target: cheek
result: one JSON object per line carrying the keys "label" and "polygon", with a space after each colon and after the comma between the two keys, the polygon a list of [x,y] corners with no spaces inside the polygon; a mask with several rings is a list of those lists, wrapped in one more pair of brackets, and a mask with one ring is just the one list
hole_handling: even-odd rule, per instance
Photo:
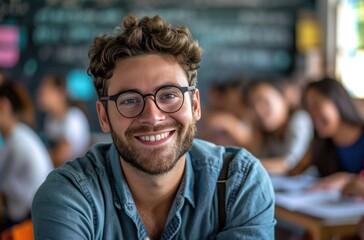
{"label": "cheek", "polygon": [[335,108],[331,107],[327,108],[326,109],[324,112],[325,119],[327,122],[329,127],[334,131],[338,126],[340,121],[340,117],[339,113]]}
{"label": "cheek", "polygon": [[45,100],[51,101],[52,97],[52,95],[47,92],[48,91],[42,90],[38,92],[38,99],[41,103],[45,103],[47,101]]}
{"label": "cheek", "polygon": [[260,119],[264,118],[268,116],[270,111],[270,107],[268,101],[264,99],[260,98],[253,98],[252,101],[253,105],[253,109]]}
{"label": "cheek", "polygon": [[334,106],[326,105],[321,107],[319,112],[318,110],[313,116],[314,121],[316,130],[318,131],[322,138],[323,137],[332,137],[336,132],[340,123],[340,117],[339,113]]}
{"label": "cheek", "polygon": [[190,104],[185,104],[177,113],[173,115],[175,119],[175,120],[179,122],[185,126],[190,123],[193,119],[194,118],[193,114],[193,110]]}
{"label": "cheek", "polygon": [[109,114],[108,118],[109,124],[112,129],[117,135],[122,137],[128,128],[128,127],[132,125],[132,123],[133,119],[128,119],[121,116],[117,110],[109,109],[115,107],[110,105],[109,104],[108,116]]}

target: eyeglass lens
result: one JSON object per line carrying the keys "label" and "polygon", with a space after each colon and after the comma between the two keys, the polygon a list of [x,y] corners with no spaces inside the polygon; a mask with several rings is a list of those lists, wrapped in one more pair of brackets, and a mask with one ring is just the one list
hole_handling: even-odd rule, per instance
{"label": "eyeglass lens", "polygon": [[[182,107],[184,99],[183,92],[179,88],[171,86],[167,86],[160,89],[155,93],[154,97],[154,101],[159,109],[164,112],[168,113],[172,113],[178,111]],[[148,96],[153,96],[152,94],[144,95],[134,91],[129,91],[131,92],[126,92],[120,95],[119,96],[116,102],[118,110],[123,116],[128,117],[135,117],[140,114],[143,110],[145,105],[145,98]]]}

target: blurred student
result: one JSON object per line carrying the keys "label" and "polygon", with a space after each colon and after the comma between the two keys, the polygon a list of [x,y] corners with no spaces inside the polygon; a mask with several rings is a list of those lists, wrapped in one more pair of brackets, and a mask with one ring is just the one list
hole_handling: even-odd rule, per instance
{"label": "blurred student", "polygon": [[88,120],[85,114],[80,108],[73,106],[68,98],[66,82],[63,78],[57,75],[46,75],[42,80],[38,89],[38,102],[42,110],[46,112],[46,116],[44,124],[44,132],[46,140],[49,146],[52,159],[56,168],[61,165],[66,161],[82,156],[90,145],[90,129]]}
{"label": "blurred student", "polygon": [[299,162],[303,159],[308,150],[313,137],[313,126],[309,115],[304,110],[293,108],[294,104],[290,102],[286,94],[286,83],[282,80],[257,80],[252,82],[249,88],[249,101],[256,115],[258,123],[263,135],[261,143],[260,149],[257,155],[261,160],[263,165],[270,174],[287,174],[296,167]]}
{"label": "blurred student", "polygon": [[19,91],[18,86],[11,82],[4,82],[0,87],[0,130],[1,134],[4,138],[4,145],[0,152],[0,192],[3,196],[5,201],[4,210],[4,215],[0,220],[0,230],[3,230],[30,217],[30,209],[33,198],[36,191],[53,167],[51,159],[46,148],[36,133],[27,125],[21,121],[24,111],[31,101],[28,95],[20,95],[25,93],[23,90]]}
{"label": "blurred student", "polygon": [[257,147],[259,147],[260,135],[255,122],[254,115],[247,103],[244,91],[247,81],[244,79],[239,79],[234,81],[230,81],[223,83],[213,84],[210,88],[208,94],[207,103],[203,111],[204,114],[199,125],[198,133],[200,138],[205,139],[219,145],[244,147],[254,154],[257,152]]}
{"label": "blurred student", "polygon": [[23,107],[21,112],[19,112],[19,119],[30,127],[36,130],[37,128],[35,110],[34,105],[31,99],[28,91],[26,87],[22,84],[18,84],[14,83],[15,86],[14,89],[19,97],[21,102],[23,103]]}
{"label": "blurred student", "polygon": [[351,98],[343,86],[337,80],[329,78],[323,78],[322,80],[309,83],[306,88],[303,95],[304,104],[313,119],[316,135],[311,150],[311,164],[317,167],[320,176],[324,178],[315,185],[314,188],[341,188],[349,181],[351,174],[357,174],[364,169],[364,123],[359,114]]}

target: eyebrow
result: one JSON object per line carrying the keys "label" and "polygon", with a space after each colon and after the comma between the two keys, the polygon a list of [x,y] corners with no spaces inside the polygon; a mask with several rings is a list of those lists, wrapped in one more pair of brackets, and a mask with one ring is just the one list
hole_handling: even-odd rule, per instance
{"label": "eyebrow", "polygon": [[[124,88],[117,92],[117,93],[111,95],[116,95],[124,92],[133,91],[143,94],[149,94],[147,93],[143,93],[143,92],[139,90],[141,89],[133,88]],[[155,92],[159,89],[163,87],[170,86],[174,86],[181,87],[180,85],[175,83],[170,82],[166,82],[168,83],[165,83],[161,85],[156,86],[153,90],[153,92]]]}

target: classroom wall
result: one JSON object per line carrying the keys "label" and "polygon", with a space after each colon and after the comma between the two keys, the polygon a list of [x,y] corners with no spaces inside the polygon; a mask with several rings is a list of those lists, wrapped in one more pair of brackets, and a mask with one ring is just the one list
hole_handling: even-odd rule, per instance
{"label": "classroom wall", "polygon": [[[206,87],[213,81],[225,81],[239,76],[252,77],[273,77],[289,76],[303,68],[296,45],[296,23],[299,13],[306,10],[314,11],[316,0],[278,0],[274,1],[262,0],[229,0],[225,1],[213,0],[186,0],[180,3],[171,3],[165,0],[150,1],[146,0],[126,1],[106,0],[80,0],[74,1],[36,0],[34,1],[1,1],[0,6],[0,57],[0,70],[15,79],[25,83],[33,94],[41,78],[47,72],[59,73],[66,76],[70,84],[70,92],[74,98],[85,101],[91,116],[91,127],[93,131],[100,131],[94,107],[96,96],[91,82],[86,73],[88,63],[87,52],[92,40],[95,35],[113,31],[113,27],[119,24],[123,16],[130,12],[139,15],[147,15],[152,16],[158,14],[175,24],[187,26],[204,50],[204,55],[198,77],[203,102]],[[39,114],[41,120],[43,115]]]}

